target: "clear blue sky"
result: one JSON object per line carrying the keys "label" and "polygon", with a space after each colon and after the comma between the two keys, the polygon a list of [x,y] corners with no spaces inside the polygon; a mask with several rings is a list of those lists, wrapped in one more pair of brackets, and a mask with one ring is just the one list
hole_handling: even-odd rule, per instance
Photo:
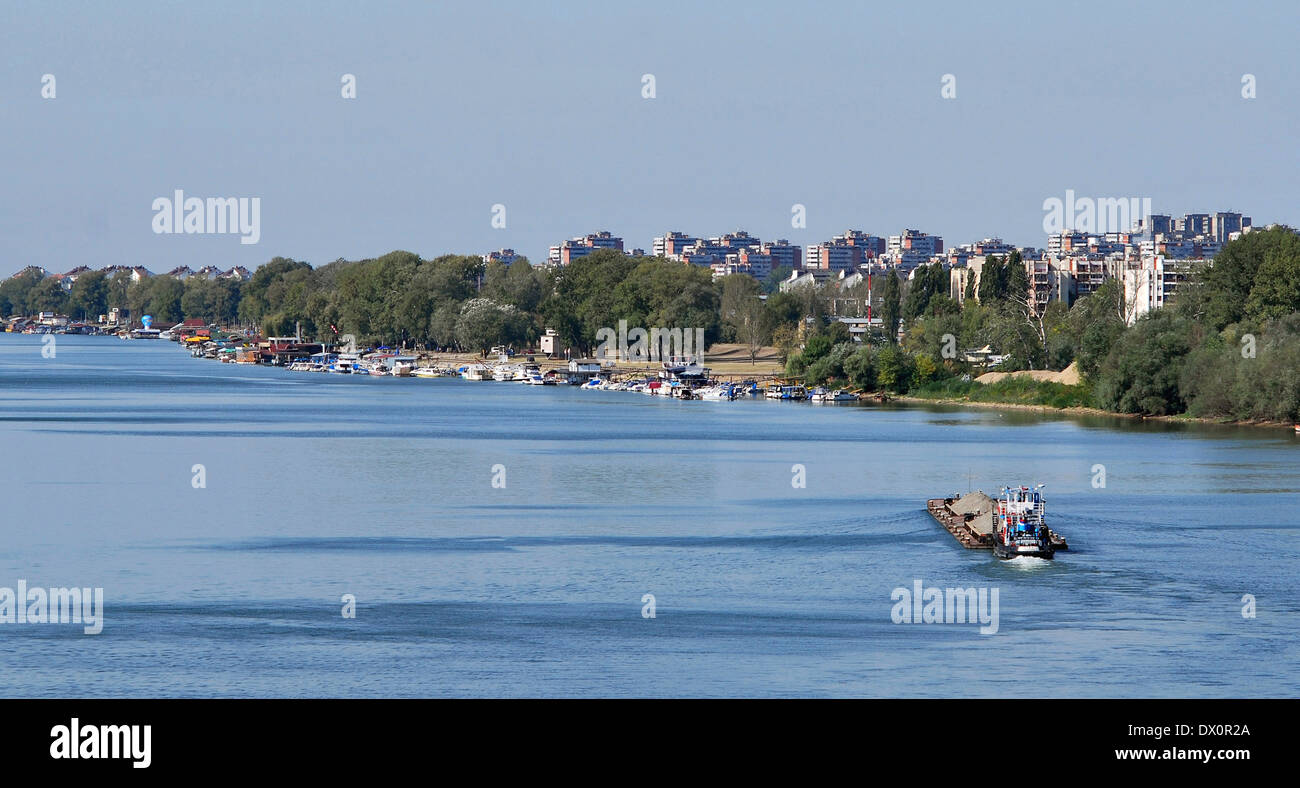
{"label": "clear blue sky", "polygon": [[[666,229],[713,235],[736,229],[806,244],[854,227],[887,236],[908,226],[943,235],[949,245],[991,236],[1042,247],[1042,201],[1071,189],[1084,196],[1151,196],[1155,213],[1240,209],[1260,222],[1300,222],[1296,175],[1300,124],[1300,3],[921,3],[483,2],[458,3],[8,3],[0,10],[1,276],[33,263],[61,272],[77,265],[142,264],[159,273],[179,264],[253,267],[279,254],[321,264],[405,249],[427,256],[511,247],[539,262],[551,242],[605,228],[644,248]],[[261,242],[242,246],[236,236],[154,235],[151,202],[178,188],[195,197],[261,197]],[[807,230],[789,227],[793,203],[807,205]],[[357,75],[357,99],[339,96],[344,73]],[[507,206],[507,229],[490,227],[492,204]],[[657,99],[641,98],[641,75],[656,75]],[[939,97],[944,73],[956,75],[957,99]],[[57,98],[41,99],[41,76],[56,75]],[[1258,98],[1241,98],[1241,77],[1256,75]]]}

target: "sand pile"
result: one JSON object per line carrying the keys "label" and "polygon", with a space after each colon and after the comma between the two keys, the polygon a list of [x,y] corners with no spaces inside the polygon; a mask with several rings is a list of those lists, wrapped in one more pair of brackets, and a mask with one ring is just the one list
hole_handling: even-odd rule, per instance
{"label": "sand pile", "polygon": [[982,384],[991,384],[1010,377],[1027,377],[1040,381],[1053,382],[1068,385],[1076,385],[1080,383],[1080,375],[1078,369],[1077,362],[1073,362],[1062,371],[1056,372],[1045,370],[1022,371],[1005,373],[997,372],[991,372],[978,376],[975,381]]}

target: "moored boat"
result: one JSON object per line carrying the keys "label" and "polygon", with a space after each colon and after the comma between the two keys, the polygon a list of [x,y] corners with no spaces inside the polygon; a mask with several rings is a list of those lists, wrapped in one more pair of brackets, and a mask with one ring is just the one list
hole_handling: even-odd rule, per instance
{"label": "moored boat", "polygon": [[486,365],[479,363],[474,363],[465,367],[461,373],[461,377],[466,380],[475,381],[493,380],[493,371]]}
{"label": "moored boat", "polygon": [[770,386],[766,391],[766,399],[782,400],[799,401],[807,399],[807,392],[803,385],[778,385]]}
{"label": "moored boat", "polygon": [[392,361],[391,374],[398,377],[412,377],[415,368],[416,360],[414,356],[399,355],[394,357]]}
{"label": "moored boat", "polygon": [[699,393],[699,398],[703,400],[712,401],[731,401],[735,399],[739,396],[740,391],[738,387],[729,383],[725,383],[715,386],[703,389]]}
{"label": "moored boat", "polygon": [[330,372],[338,374],[352,374],[364,371],[358,368],[361,362],[358,355],[345,353],[338,355],[329,367]]}
{"label": "moored boat", "polygon": [[809,393],[809,400],[822,403],[829,402],[833,403],[844,402],[855,402],[859,399],[857,395],[841,389],[829,390],[819,387]]}

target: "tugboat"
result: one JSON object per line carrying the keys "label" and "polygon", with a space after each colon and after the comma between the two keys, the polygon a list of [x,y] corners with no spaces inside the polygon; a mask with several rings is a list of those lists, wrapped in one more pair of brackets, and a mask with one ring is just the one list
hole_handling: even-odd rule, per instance
{"label": "tugboat", "polygon": [[994,516],[993,548],[997,559],[1011,559],[1023,556],[1053,559],[1055,550],[1050,532],[1044,520],[1044,501],[1041,491],[1045,485],[1040,484],[1031,489],[1023,486],[1003,488]]}

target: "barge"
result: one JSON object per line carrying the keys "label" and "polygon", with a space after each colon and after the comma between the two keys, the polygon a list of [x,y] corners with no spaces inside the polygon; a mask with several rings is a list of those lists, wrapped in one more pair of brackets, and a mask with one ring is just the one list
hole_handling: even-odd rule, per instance
{"label": "barge", "polygon": [[[980,490],[963,496],[956,495],[927,500],[927,509],[931,516],[965,548],[994,550],[1000,557],[1012,557],[1005,548],[999,551],[997,545],[999,538],[1006,539],[1006,535],[997,533],[999,514],[999,504],[1006,511],[1006,500],[994,499]],[[1067,551],[1069,547],[1065,539],[1042,523],[1038,523],[1045,531],[1045,541],[1039,541],[1039,552]],[[1033,551],[1017,552],[1016,554],[1033,555]],[[1017,492],[1022,488],[1008,488]]]}

